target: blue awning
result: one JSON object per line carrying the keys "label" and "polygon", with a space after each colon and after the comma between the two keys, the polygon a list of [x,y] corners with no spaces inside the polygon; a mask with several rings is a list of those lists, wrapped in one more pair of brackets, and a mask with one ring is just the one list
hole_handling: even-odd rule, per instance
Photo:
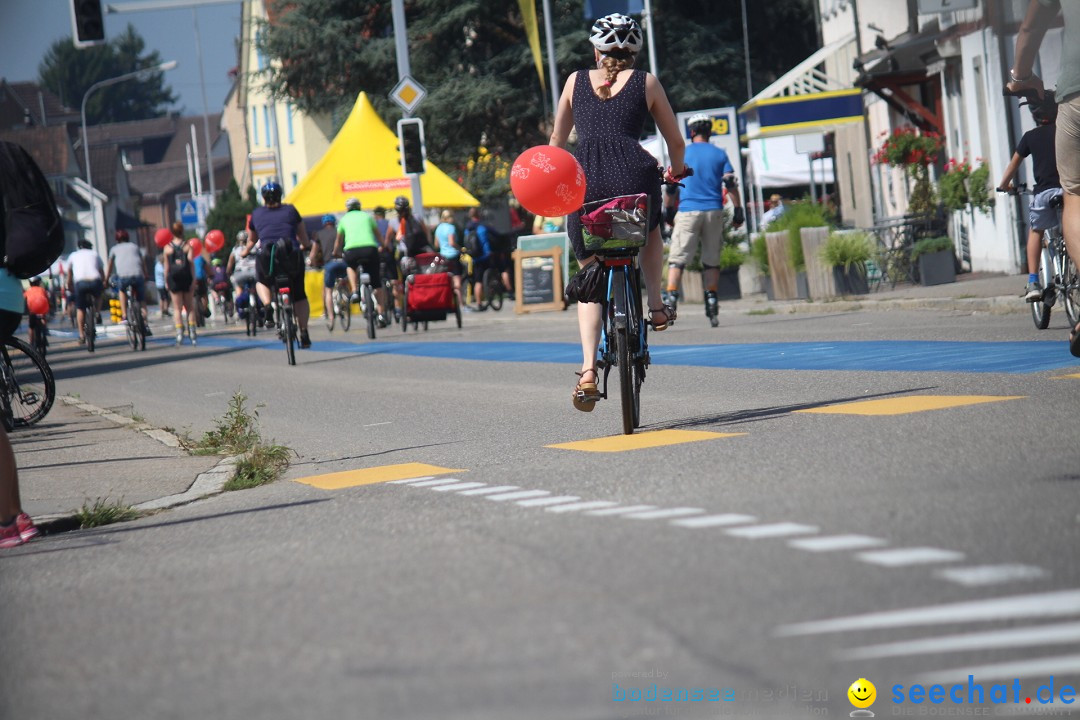
{"label": "blue awning", "polygon": [[739,112],[745,119],[746,134],[743,139],[747,140],[756,138],[828,131],[839,125],[862,122],[863,118],[862,90],[856,88],[799,95],[790,95],[753,101],[742,107]]}

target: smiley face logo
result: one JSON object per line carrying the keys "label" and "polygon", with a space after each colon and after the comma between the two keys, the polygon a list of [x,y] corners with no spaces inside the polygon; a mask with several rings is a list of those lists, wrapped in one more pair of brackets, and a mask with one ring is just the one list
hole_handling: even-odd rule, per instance
{"label": "smiley face logo", "polygon": [[876,688],[872,683],[864,678],[860,678],[851,685],[848,690],[848,697],[853,706],[857,708],[868,708],[873,704],[876,698]]}

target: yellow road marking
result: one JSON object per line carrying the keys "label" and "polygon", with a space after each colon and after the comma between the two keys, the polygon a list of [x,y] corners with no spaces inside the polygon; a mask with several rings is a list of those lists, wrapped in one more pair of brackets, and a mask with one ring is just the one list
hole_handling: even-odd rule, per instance
{"label": "yellow road marking", "polygon": [[918,395],[902,397],[851,402],[794,411],[802,413],[829,414],[845,414],[871,416],[898,415],[978,404],[1020,399],[1026,396],[991,396],[969,395],[948,396],[936,395]]}
{"label": "yellow road marking", "polygon": [[1059,376],[1055,376],[1050,379],[1080,379],[1080,373],[1076,373],[1074,374],[1068,374]]}
{"label": "yellow road marking", "polygon": [[682,430],[661,430],[637,433],[632,435],[622,435],[550,445],[545,447],[592,452],[618,452],[730,437],[746,435],[746,433],[722,433]]}
{"label": "yellow road marking", "polygon": [[345,471],[294,479],[295,482],[306,484],[325,490],[333,490],[392,481],[462,472],[463,470],[447,468],[420,463],[399,464]]}

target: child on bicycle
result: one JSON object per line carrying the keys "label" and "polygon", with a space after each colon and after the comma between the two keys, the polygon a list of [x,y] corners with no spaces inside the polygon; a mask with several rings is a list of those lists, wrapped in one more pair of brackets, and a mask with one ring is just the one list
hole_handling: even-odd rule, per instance
{"label": "child on bicycle", "polygon": [[212,269],[210,275],[210,287],[216,308],[218,303],[224,305],[232,300],[232,287],[224,264],[220,258],[214,258],[212,261]]}
{"label": "child on bicycle", "polygon": [[28,316],[28,341],[31,347],[36,348],[46,346],[47,326],[47,316],[50,306],[48,294],[42,284],[41,277],[34,277],[29,282],[29,286],[24,292]]}
{"label": "child on bicycle", "polygon": [[1046,92],[1044,99],[1029,101],[1029,108],[1037,126],[1023,135],[997,189],[1003,192],[1016,192],[1012,183],[1025,157],[1032,156],[1035,183],[1029,209],[1029,232],[1026,246],[1029,275],[1024,300],[1030,303],[1042,300],[1044,289],[1040,286],[1038,273],[1042,249],[1042,236],[1044,231],[1060,224],[1058,210],[1051,204],[1054,198],[1063,195],[1056,163],[1055,142],[1057,107],[1053,92]]}

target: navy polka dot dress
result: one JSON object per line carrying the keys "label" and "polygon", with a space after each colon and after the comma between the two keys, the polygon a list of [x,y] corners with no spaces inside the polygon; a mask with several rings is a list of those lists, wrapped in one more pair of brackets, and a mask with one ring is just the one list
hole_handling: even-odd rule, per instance
{"label": "navy polka dot dress", "polygon": [[[648,193],[651,197],[652,216],[650,230],[658,225],[661,213],[660,184],[657,160],[638,143],[646,120],[649,115],[645,86],[646,72],[634,69],[624,87],[607,100],[601,100],[592,87],[587,69],[576,73],[572,105],[578,141],[574,154],[584,170],[587,183],[585,203],[621,195]],[[584,248],[579,215],[574,213],[567,217],[567,230],[577,258],[583,260],[594,254]]]}

